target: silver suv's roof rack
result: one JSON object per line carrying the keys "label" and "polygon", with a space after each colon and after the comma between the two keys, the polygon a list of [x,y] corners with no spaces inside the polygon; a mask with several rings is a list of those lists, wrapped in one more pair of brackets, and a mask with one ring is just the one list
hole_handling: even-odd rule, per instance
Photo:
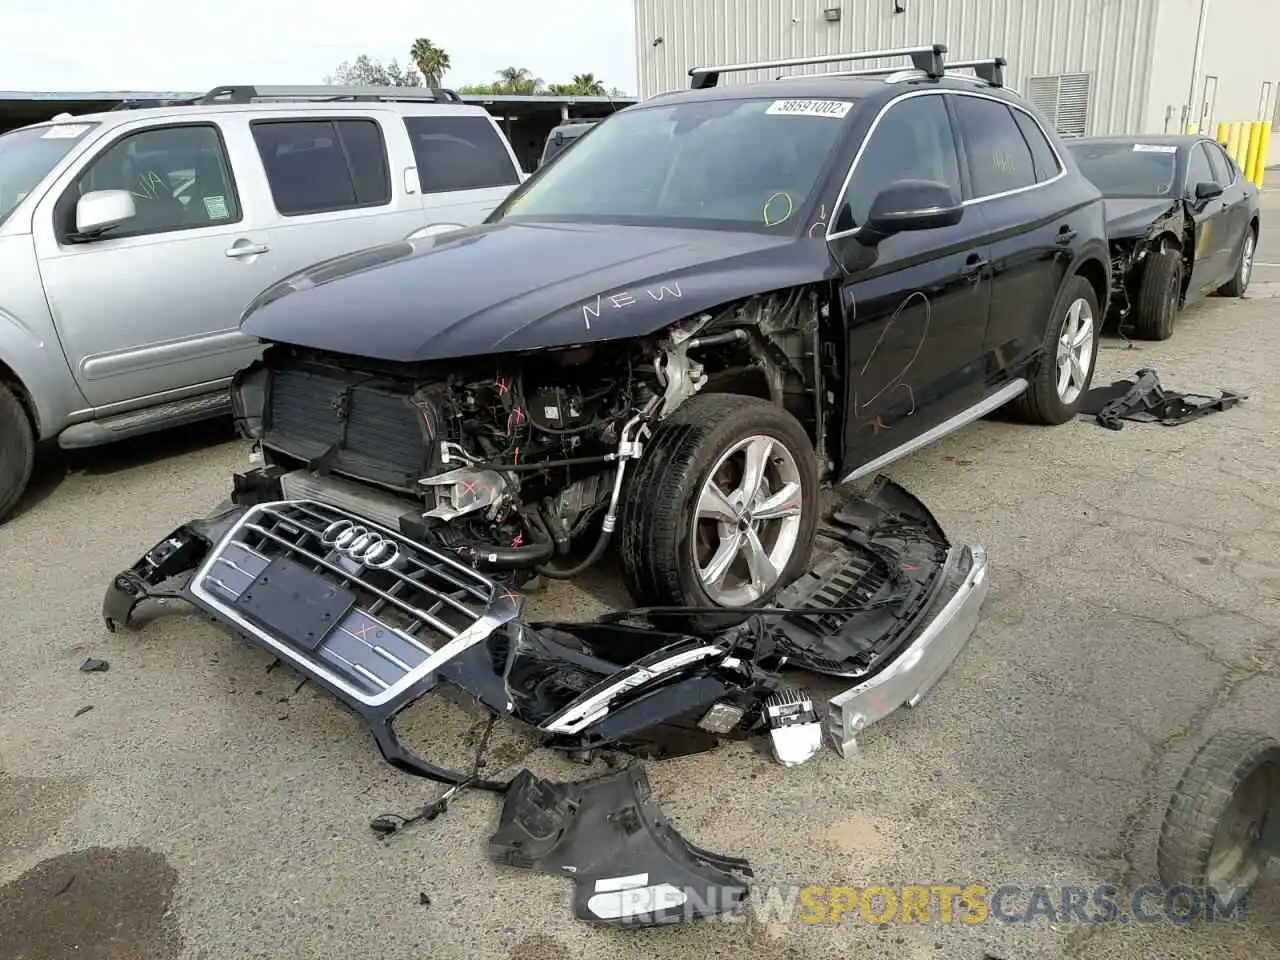
{"label": "silver suv's roof rack", "polygon": [[945,44],[935,43],[929,46],[836,54],[738,64],[697,66],[689,70],[692,89],[705,89],[717,86],[721,74],[726,73],[845,62],[862,62],[873,60],[902,57],[909,57],[914,67],[931,77],[941,77],[944,72],[944,56],[947,50]]}
{"label": "silver suv's roof rack", "polygon": [[462,103],[460,96],[452,90],[441,88],[313,85],[277,86],[228,85],[215,88],[190,103],[203,105],[226,104],[243,104],[265,101],[319,101],[324,102],[349,101],[421,102]]}

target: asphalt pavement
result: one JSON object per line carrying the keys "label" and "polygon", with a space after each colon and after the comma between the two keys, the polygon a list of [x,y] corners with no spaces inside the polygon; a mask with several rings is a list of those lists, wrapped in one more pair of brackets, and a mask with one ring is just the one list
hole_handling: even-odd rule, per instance
{"label": "asphalt pavement", "polygon": [[[104,631],[99,608],[108,579],[171,529],[221,500],[248,451],[221,425],[46,462],[18,517],[0,528],[0,958],[462,958],[657,960],[704,957],[1077,958],[1280,958],[1280,870],[1269,874],[1241,920],[1189,925],[1172,922],[1150,894],[1141,917],[1128,909],[1131,892],[1154,878],[1154,836],[1173,785],[1190,755],[1211,731],[1239,723],[1280,735],[1280,482],[1280,299],[1280,226],[1265,233],[1249,298],[1211,300],[1187,311],[1167,344],[1102,342],[1099,384],[1151,365],[1171,390],[1249,392],[1242,406],[1181,427],[1129,424],[1116,433],[1084,420],[1051,430],[985,420],[888,471],[931,506],[951,536],[984,543],[992,560],[991,590],[974,638],[926,702],[866,732],[858,755],[844,761],[830,750],[802,767],[784,770],[747,744],[647,767],[662,807],[692,843],[751,859],[760,890],[736,921],[630,933],[589,928],[571,917],[569,881],[490,865],[484,851],[499,810],[495,797],[465,793],[443,817],[380,842],[366,824],[382,811],[411,812],[432,789],[383,765],[357,719],[196,616],[176,613],[117,636]],[[479,720],[459,707],[431,700],[406,716],[407,738],[460,763],[475,743]],[[586,587],[558,586],[534,598],[538,615],[588,616],[617,595],[608,570]],[[903,917],[905,885],[978,887],[988,908]],[[492,765],[578,779],[593,771],[502,740]],[[1115,886],[1116,922],[1086,923],[1060,908],[1064,885],[1093,898]],[[860,894],[875,885],[891,888],[899,909]],[[1266,217],[1280,223],[1280,193],[1266,192]],[[109,661],[107,672],[80,672],[89,657]]]}

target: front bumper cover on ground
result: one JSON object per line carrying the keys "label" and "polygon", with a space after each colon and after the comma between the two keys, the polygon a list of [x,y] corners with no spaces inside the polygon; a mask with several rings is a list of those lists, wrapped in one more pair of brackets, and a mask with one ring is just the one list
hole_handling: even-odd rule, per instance
{"label": "front bumper cover on ground", "polygon": [[507,781],[473,782],[470,774],[440,768],[405,749],[395,735],[394,718],[415,700],[446,685],[461,689],[491,713],[522,726],[548,747],[585,757],[609,749],[655,758],[710,749],[724,737],[773,733],[778,752],[780,716],[801,701],[780,680],[783,665],[857,681],[828,702],[827,732],[842,755],[855,749],[857,733],[904,704],[915,706],[947,668],[974,629],[987,584],[987,559],[981,547],[951,544],[927,510],[905,490],[881,478],[870,493],[835,510],[821,531],[811,571],[778,594],[773,616],[757,615],[740,625],[706,637],[656,629],[653,623],[523,621],[520,595],[449,554],[338,508],[313,501],[272,500],[218,508],[210,517],[182,525],[114,579],[104,599],[103,615],[109,630],[128,625],[137,606],[151,597],[185,600],[243,639],[264,649],[363,717],[385,759],[407,773],[445,782],[505,790]]}

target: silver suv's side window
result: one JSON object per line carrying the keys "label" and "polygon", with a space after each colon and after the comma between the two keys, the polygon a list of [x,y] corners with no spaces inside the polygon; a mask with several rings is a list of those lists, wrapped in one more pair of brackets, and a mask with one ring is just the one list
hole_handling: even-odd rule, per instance
{"label": "silver suv's side window", "polygon": [[489,119],[481,116],[420,116],[404,118],[405,126],[411,141],[422,191],[426,194],[516,185],[520,182],[519,175],[501,138]]}
{"label": "silver suv's side window", "polygon": [[956,146],[945,104],[941,95],[932,94],[907,98],[891,106],[880,118],[857,163],[846,194],[846,203],[838,213],[835,230],[850,230],[862,224],[876,195],[891,183],[903,179],[920,179],[940,182],[951,188],[958,200],[962,194]]}
{"label": "silver suv's side window", "polygon": [[189,124],[148,129],[120,137],[88,165],[58,203],[55,214],[60,240],[73,235],[76,201],[87,192],[113,189],[130,191],[134,199],[137,216],[110,231],[111,239],[235,223],[242,219],[234,179],[219,131],[211,124]]}
{"label": "silver suv's side window", "polygon": [[284,217],[384,205],[391,201],[391,185],[388,161],[381,129],[373,119],[354,118],[334,120],[260,120],[251,122],[251,130],[265,169],[276,209]]}

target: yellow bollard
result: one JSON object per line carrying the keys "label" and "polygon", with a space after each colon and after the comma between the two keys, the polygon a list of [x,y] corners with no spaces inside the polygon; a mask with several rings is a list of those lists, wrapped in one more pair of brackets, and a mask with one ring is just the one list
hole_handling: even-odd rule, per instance
{"label": "yellow bollard", "polygon": [[1223,122],[1219,122],[1217,129],[1216,138],[1218,142],[1226,146],[1229,141],[1230,124]]}
{"label": "yellow bollard", "polygon": [[1199,124],[1189,124],[1186,130],[1186,134],[1191,135],[1195,135],[1199,134]]}
{"label": "yellow bollard", "polygon": [[1245,168],[1247,160],[1248,147],[1249,123],[1239,122],[1240,134],[1236,154],[1233,156],[1242,172]]}
{"label": "yellow bollard", "polygon": [[1269,157],[1271,130],[1271,124],[1263,120],[1261,135],[1255,182],[1259,189],[1263,188]]}
{"label": "yellow bollard", "polygon": [[1256,183],[1262,123],[1258,121],[1250,122],[1248,149],[1245,171],[1245,175],[1248,180]]}
{"label": "yellow bollard", "polygon": [[1237,166],[1242,166],[1239,161],[1241,134],[1241,124],[1237,122],[1228,123],[1227,153],[1237,164]]}

